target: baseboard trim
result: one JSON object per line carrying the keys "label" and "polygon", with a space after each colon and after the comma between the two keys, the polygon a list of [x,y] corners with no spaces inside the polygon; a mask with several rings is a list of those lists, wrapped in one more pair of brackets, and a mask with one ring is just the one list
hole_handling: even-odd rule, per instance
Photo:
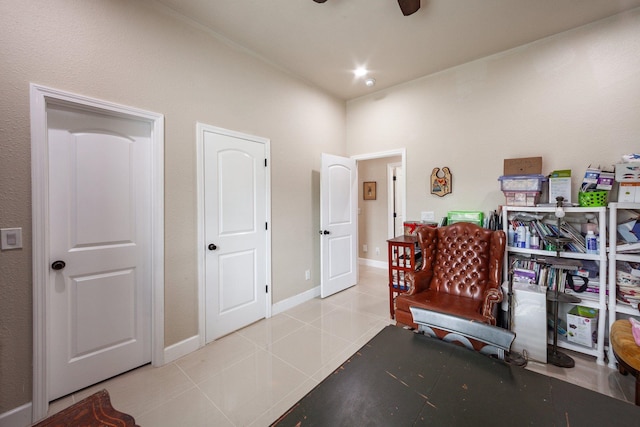
{"label": "baseboard trim", "polygon": [[283,312],[312,299],[320,296],[320,286],[316,286],[316,287],[276,303],[272,305],[272,316]]}
{"label": "baseboard trim", "polygon": [[359,264],[369,266],[371,267],[384,269],[388,268],[388,262],[374,260],[362,258],[358,259]]}
{"label": "baseboard trim", "polygon": [[24,427],[32,425],[32,403],[28,401],[28,403],[13,409],[0,415],[0,427]]}
{"label": "baseboard trim", "polygon": [[170,363],[200,348],[200,337],[197,335],[191,337],[170,346],[164,349],[164,364]]}

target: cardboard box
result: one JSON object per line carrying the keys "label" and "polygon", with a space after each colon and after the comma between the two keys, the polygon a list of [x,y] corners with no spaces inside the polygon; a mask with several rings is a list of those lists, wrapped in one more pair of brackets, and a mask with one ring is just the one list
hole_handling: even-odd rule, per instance
{"label": "cardboard box", "polygon": [[556,203],[556,198],[560,196],[564,197],[564,202],[571,203],[571,170],[556,170],[549,175],[549,203]]}
{"label": "cardboard box", "polygon": [[628,182],[620,182],[618,192],[618,202],[635,203],[640,203],[640,183]]}
{"label": "cardboard box", "polygon": [[504,159],[503,170],[503,175],[518,175],[537,174],[541,174],[542,170],[542,157],[530,157],[526,158]]}
{"label": "cardboard box", "polygon": [[598,317],[598,310],[592,308],[581,306],[574,306],[567,314],[567,341],[593,348],[594,344],[596,341],[596,336]]}
{"label": "cardboard box", "polygon": [[407,221],[403,222],[404,231],[404,235],[408,236],[415,235],[416,233],[417,228],[423,225],[426,225],[432,227],[437,227],[437,223],[429,221]]}

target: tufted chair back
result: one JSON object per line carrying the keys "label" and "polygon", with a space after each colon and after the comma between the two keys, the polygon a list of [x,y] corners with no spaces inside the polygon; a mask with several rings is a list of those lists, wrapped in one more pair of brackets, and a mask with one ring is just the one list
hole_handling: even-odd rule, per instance
{"label": "tufted chair back", "polygon": [[437,291],[470,298],[478,300],[484,298],[484,291],[487,286],[495,286],[501,283],[502,267],[505,245],[505,232],[488,230],[471,223],[460,222],[447,226],[437,228],[421,227],[417,230],[418,243],[422,251],[423,263],[421,270],[430,273],[431,279],[430,289]]}

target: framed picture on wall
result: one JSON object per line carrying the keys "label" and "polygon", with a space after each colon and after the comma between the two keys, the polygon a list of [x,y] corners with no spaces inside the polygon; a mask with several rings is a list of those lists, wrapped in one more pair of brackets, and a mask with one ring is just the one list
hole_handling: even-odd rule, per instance
{"label": "framed picture on wall", "polygon": [[363,185],[363,199],[366,200],[376,200],[376,182],[364,182]]}

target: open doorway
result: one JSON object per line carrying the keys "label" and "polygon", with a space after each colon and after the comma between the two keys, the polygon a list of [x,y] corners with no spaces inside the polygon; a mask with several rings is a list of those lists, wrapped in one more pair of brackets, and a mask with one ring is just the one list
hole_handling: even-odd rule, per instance
{"label": "open doorway", "polygon": [[[391,151],[352,156],[357,162],[359,187],[358,204],[358,263],[380,268],[387,268],[388,263],[387,248],[387,240],[397,235],[398,231],[402,235],[404,217],[406,210],[406,185],[404,177],[406,173],[406,163],[405,148]],[[373,187],[375,191],[374,197],[368,193],[365,198],[365,186],[369,192]]]}

